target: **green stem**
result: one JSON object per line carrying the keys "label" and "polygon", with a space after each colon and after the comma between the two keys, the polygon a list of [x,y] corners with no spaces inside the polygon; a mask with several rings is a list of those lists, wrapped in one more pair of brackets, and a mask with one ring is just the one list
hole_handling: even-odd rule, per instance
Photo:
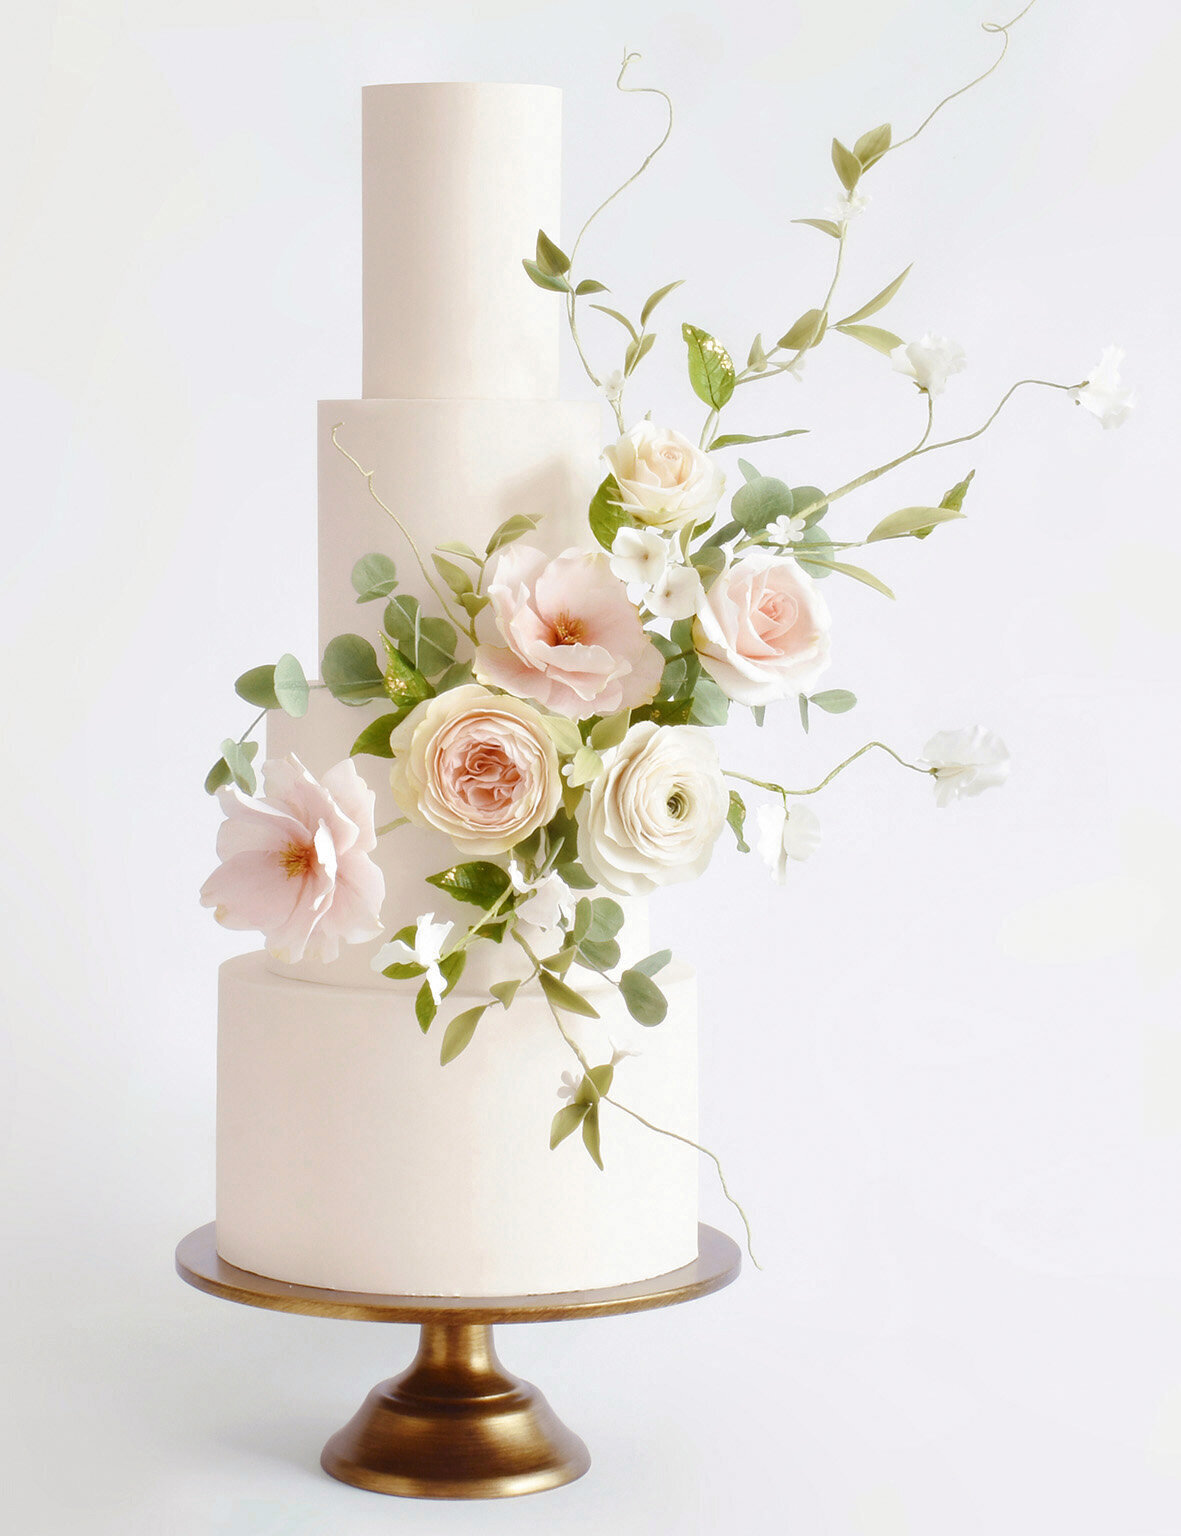
{"label": "green stem", "polygon": [[240,745],[245,742],[259,724],[265,717],[269,710],[263,708],[238,739],[237,745]]}
{"label": "green stem", "polygon": [[1009,23],[1001,24],[987,22],[982,24],[982,30],[991,34],[999,34],[1002,38],[1001,51],[991,66],[981,74],[941,100],[914,132],[892,144],[882,157],[917,138],[945,106],[988,78],[1002,63],[1009,45],[1009,32],[1031,9],[1036,0],[1030,1]]}
{"label": "green stem", "polygon": [[373,482],[376,470],[366,471],[357,459],[339,443],[337,433],[344,423],[338,421],[331,430],[331,440],[334,447],[355,467],[365,480],[371,498],[391,519],[404,537],[412,552],[427,585],[439,603],[442,610],[456,627],[466,634],[474,646],[479,644],[472,619],[465,614],[452,608],[447,597],[432,577],[415,540],[404,523],[376,492]]}
{"label": "green stem", "polygon": [[777,784],[755,778],[730,770],[723,770],[725,776],[740,780],[784,797],[786,807],[786,796],[803,796],[815,794],[822,790],[840,773],[871,750],[877,749],[886,753],[903,767],[927,775],[935,771],[909,762],[884,743],[871,740],[838,764],[818,784],[806,789],[789,789]]}
{"label": "green stem", "polygon": [[409,819],[405,817],[401,817],[391,821],[375,829],[375,835],[379,837],[388,833],[403,825],[407,825]]}
{"label": "green stem", "polygon": [[[761,370],[745,369],[736,377],[735,386],[773,377],[794,368],[810,348],[804,347],[797,350],[788,361]],[[842,271],[847,235],[846,227],[842,226],[838,241],[838,250],[831,281],[821,308],[822,313],[828,313]]]}

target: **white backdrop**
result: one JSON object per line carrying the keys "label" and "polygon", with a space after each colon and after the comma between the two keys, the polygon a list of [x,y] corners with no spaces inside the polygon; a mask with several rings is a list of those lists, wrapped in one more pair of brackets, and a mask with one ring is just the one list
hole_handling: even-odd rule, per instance
{"label": "white backdrop", "polygon": [[[214,1303],[172,1277],[174,1240],[212,1215],[215,965],[243,945],[196,907],[218,816],[199,788],[218,741],[243,720],[231,679],[287,647],[314,662],[314,400],[359,391],[359,86],[374,81],[484,78],[552,82],[566,89],[566,231],[632,167],[658,128],[658,103],[611,89],[624,43],[645,54],[635,79],[667,85],[680,105],[675,140],[641,187],[604,221],[587,254],[631,308],[662,281],[686,277],[635,400],[684,421],[681,316],[743,346],[757,327],[773,336],[823,291],[831,243],[789,220],[818,213],[834,185],[827,145],[889,118],[900,133],[992,57],[993,0],[730,0],[391,4],[392,0],[50,0],[5,10],[2,187],[4,551],[5,1148],[6,1501],[16,1531],[131,1536],[366,1536],[375,1531],[796,1532],[818,1536],[1175,1536],[1181,1526],[1181,1240],[1181,1029],[1177,1017],[1177,679],[1181,568],[1168,423],[1175,418],[1179,26],[1167,4],[1043,0],[1018,29],[1004,69],[873,174],[847,266],[850,308],[917,259],[886,324],[956,336],[971,361],[940,404],[944,431],[971,430],[1017,376],[1079,379],[1110,340],[1125,346],[1142,405],[1129,426],[1108,434],[1060,395],[1032,392],[985,438],[848,499],[833,520],[853,531],[978,469],[965,523],[880,555],[899,602],[833,578],[837,657],[829,683],[857,690],[862,704],[802,738],[790,712],[728,753],[801,784],[874,735],[915,753],[933,729],[981,720],[1003,733],[1016,757],[1008,789],[937,813],[926,783],[871,758],[822,796],[825,847],[781,892],[727,846],[706,879],[662,903],[663,934],[702,961],[704,1130],[750,1209],[765,1268],[716,1298],[661,1314],[503,1333],[505,1363],[538,1382],[593,1451],[589,1477],[542,1498],[489,1506],[398,1505],[332,1483],[315,1468],[320,1443],[411,1350],[410,1331],[273,1315]],[[813,435],[758,453],[761,468],[825,486],[880,461],[916,437],[917,399],[876,355],[834,337],[805,377],[752,390],[736,429],[809,425]],[[702,1177],[706,1218],[734,1228],[710,1178]]]}

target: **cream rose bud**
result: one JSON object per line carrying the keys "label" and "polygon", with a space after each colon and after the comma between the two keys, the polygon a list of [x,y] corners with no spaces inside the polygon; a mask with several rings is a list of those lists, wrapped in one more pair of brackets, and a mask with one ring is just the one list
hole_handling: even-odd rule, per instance
{"label": "cream rose bud", "polygon": [[812,579],[793,558],[753,547],[718,577],[699,603],[693,631],[694,643],[704,668],[730,699],[754,707],[810,688],[829,663],[830,611]]}
{"label": "cream rose bud", "polygon": [[715,462],[680,433],[643,420],[603,452],[620,489],[620,503],[637,521],[674,532],[689,523],[704,520],[712,515],[724,490],[724,475]]}
{"label": "cream rose bud", "polygon": [[531,705],[472,684],[456,688],[420,704],[392,733],[393,766],[390,781],[394,799],[411,822],[441,831],[465,854],[484,856],[503,853],[554,817],[561,799],[561,781],[557,753],[540,713]]}
{"label": "cream rose bud", "polygon": [[604,754],[604,771],[591,783],[577,813],[579,857],[589,875],[604,888],[621,895],[641,895],[665,885],[695,878],[703,872],[727,817],[728,797],[714,744],[701,728],[640,722],[630,728],[620,745]]}

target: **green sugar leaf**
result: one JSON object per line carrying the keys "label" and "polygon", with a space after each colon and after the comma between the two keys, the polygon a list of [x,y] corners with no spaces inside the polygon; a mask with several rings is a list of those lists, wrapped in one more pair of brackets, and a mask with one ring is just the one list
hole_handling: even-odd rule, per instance
{"label": "green sugar leaf", "polygon": [[354,634],[345,634],[331,640],[325,650],[321,666],[321,674],[325,684],[336,699],[350,705],[357,705],[385,694],[385,686],[374,648],[368,641]]}
{"label": "green sugar leaf", "polygon": [[235,682],[235,692],[244,700],[259,709],[272,709],[280,707],[274,688],[275,665],[266,665],[253,668],[242,674]]}
{"label": "green sugar leaf", "polygon": [[667,1001],[662,991],[650,977],[633,966],[624,971],[620,977],[619,988],[629,1012],[634,1019],[643,1026],[652,1027],[662,1022],[667,1015]]}
{"label": "green sugar leaf", "polygon": [[427,882],[459,900],[488,910],[512,888],[508,872],[499,865],[486,861],[474,861],[457,865],[427,877]]}
{"label": "green sugar leaf", "polygon": [[726,349],[708,332],[687,323],[682,325],[682,335],[688,350],[688,367],[691,386],[700,400],[719,411],[730,399],[734,391],[736,374],[733,363]]}
{"label": "green sugar leaf", "polygon": [[360,558],[353,567],[351,578],[354,588],[358,594],[357,602],[366,602],[388,596],[397,585],[397,575],[394,561],[382,553],[371,553]]}
{"label": "green sugar leaf", "polygon": [[306,715],[309,702],[309,686],[301,664],[292,654],[285,653],[275,666],[273,676],[273,689],[278,704],[286,714],[294,718],[301,718]]}
{"label": "green sugar leaf", "polygon": [[440,1064],[446,1065],[457,1057],[467,1048],[488,1005],[484,1004],[469,1009],[455,1017],[448,1025],[443,1038],[440,1053]]}
{"label": "green sugar leaf", "polygon": [[539,974],[539,980],[546,998],[555,1009],[590,1018],[598,1018],[599,1014],[583,996],[549,971],[543,969]]}

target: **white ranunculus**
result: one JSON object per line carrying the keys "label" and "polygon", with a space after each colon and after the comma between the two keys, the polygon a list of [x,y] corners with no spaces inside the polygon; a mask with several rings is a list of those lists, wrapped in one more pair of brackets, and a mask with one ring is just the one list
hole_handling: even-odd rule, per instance
{"label": "white ranunculus", "polygon": [[669,546],[667,538],[653,528],[624,527],[618,531],[612,545],[609,563],[611,571],[620,581],[645,591],[662,580],[669,561]]}
{"label": "white ranunculus", "polygon": [[620,489],[620,504],[640,523],[672,531],[712,516],[724,489],[724,475],[716,463],[704,452],[679,433],[643,419],[603,452]]}
{"label": "white ranunculus", "polygon": [[665,885],[694,878],[704,871],[725,821],[729,802],[715,747],[703,729],[687,726],[657,726],[653,721],[632,725],[620,745],[604,754],[604,771],[592,782],[578,810],[578,845],[580,859],[592,880],[619,895],[642,895]]}
{"label": "white ranunculus", "polygon": [[1000,737],[984,728],[977,726],[958,730],[942,731],[933,736],[924,749],[923,758],[933,771],[937,806],[946,806],[959,797],[976,795],[991,787],[999,787],[1007,779],[1010,766],[1010,753]]}
{"label": "white ranunculus", "polygon": [[658,617],[675,620],[690,618],[695,612],[704,594],[700,576],[693,567],[669,562],[661,578],[647,593],[644,600],[651,613]]}
{"label": "white ranunculus", "polygon": [[957,342],[927,332],[917,341],[902,344],[889,353],[894,369],[913,379],[918,387],[933,397],[942,393],[949,376],[963,370],[967,365],[964,350]]}
{"label": "white ranunculus", "polygon": [[1135,391],[1121,386],[1119,368],[1125,354],[1122,348],[1110,346],[1103,349],[1100,361],[1088,377],[1086,384],[1074,391],[1073,398],[1099,420],[1104,429],[1116,428],[1125,421],[1136,403]]}
{"label": "white ranunculus", "polygon": [[761,805],[755,815],[759,830],[757,850],[766,863],[777,883],[782,884],[786,881],[788,859],[804,861],[817,849],[821,839],[819,819],[811,808],[802,804],[793,804],[789,814],[780,803]]}

